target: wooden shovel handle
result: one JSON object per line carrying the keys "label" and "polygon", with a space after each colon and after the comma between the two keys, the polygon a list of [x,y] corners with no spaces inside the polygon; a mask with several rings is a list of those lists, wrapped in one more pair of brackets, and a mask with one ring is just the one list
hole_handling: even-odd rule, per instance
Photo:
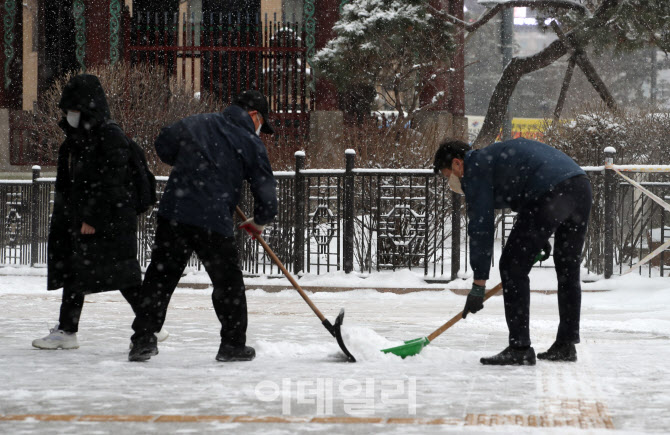
{"label": "wooden shovel handle", "polygon": [[[263,247],[266,252],[279,268],[305,301],[319,318],[323,322],[326,320],[324,316],[312,302],[297,282],[284,266],[282,263],[259,233],[256,238]],[[236,212],[242,221],[246,221],[248,219],[238,205],[236,208]]]}
{"label": "wooden shovel handle", "polygon": [[[439,328],[432,333],[427,337],[429,341],[433,341],[433,340],[460,320],[462,319],[463,312],[460,312],[447,322]],[[485,301],[502,289],[502,283],[499,283],[498,285],[491,289],[486,292],[483,300]]]}

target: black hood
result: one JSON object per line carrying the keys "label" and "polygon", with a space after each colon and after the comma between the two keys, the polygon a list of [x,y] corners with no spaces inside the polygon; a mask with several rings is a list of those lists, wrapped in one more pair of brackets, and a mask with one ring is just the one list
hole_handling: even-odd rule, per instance
{"label": "black hood", "polygon": [[74,110],[81,112],[81,124],[90,123],[91,127],[102,124],[107,120],[111,118],[109,107],[103,88],[99,80],[96,76],[88,74],[81,74],[71,78],[64,88],[59,106],[63,111]]}

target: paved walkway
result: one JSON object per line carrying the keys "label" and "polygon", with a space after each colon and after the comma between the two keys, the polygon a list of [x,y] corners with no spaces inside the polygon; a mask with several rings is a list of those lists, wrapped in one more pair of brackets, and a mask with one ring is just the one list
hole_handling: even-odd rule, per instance
{"label": "paved walkway", "polygon": [[[257,349],[258,357],[251,363],[220,363],[214,360],[218,345],[218,329],[208,290],[178,290],[172,300],[166,325],[172,336],[158,347],[161,353],[146,363],[129,363],[127,357],[132,312],[118,292],[87,296],[79,332],[80,349],[69,351],[44,351],[31,348],[30,341],[45,334],[47,324],[57,317],[60,294],[42,291],[40,277],[0,278],[0,386],[0,433],[219,433],[230,430],[239,433],[421,433],[501,431],[510,433],[614,431],[636,433],[670,430],[670,370],[665,362],[670,358],[670,290],[593,293],[584,294],[583,337],[577,364],[541,363],[533,367],[486,367],[478,363],[479,357],[500,352],[506,343],[506,329],[502,312],[502,297],[490,300],[483,311],[457,324],[414,357],[405,359],[380,353],[379,349],[428,334],[461,308],[465,298],[449,292],[429,292],[401,295],[363,291],[313,294],[314,302],[332,321],[341,307],[346,307],[345,342],[360,362],[353,364],[342,363],[336,344],[296,292],[269,293],[255,290],[248,292],[250,319],[247,341]],[[532,336],[536,350],[543,350],[553,342],[557,321],[555,295],[532,295]]]}

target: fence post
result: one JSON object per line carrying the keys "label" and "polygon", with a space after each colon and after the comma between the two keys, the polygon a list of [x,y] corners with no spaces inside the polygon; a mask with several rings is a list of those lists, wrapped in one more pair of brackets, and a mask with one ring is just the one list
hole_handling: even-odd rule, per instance
{"label": "fence post", "polygon": [[614,223],[616,187],[616,175],[613,169],[614,156],[616,152],[614,147],[609,146],[605,148],[605,171],[604,220],[605,229],[604,240],[604,276],[607,280],[613,275],[614,257]]}
{"label": "fence post", "polygon": [[305,205],[306,201],[305,196],[305,176],[300,172],[305,166],[305,155],[304,151],[297,151],[295,154],[295,206],[294,225],[295,229],[294,246],[294,273],[297,274],[304,271],[305,235]]}
{"label": "fence post", "polygon": [[38,238],[39,226],[39,191],[37,181],[40,177],[41,167],[35,164],[32,168],[31,202],[30,200],[31,218],[31,259],[30,264],[32,268],[39,260],[38,251],[38,246],[39,242]]}
{"label": "fence post", "polygon": [[460,253],[461,231],[461,196],[455,192],[451,191],[452,209],[452,213],[451,217],[452,221],[451,256],[451,280],[455,280],[458,276],[458,272],[460,271]]}
{"label": "fence post", "polygon": [[355,161],[356,151],[348,148],[345,152],[345,166],[344,189],[344,228],[343,251],[343,264],[345,273],[349,273],[353,271],[354,253],[354,176],[353,172]]}

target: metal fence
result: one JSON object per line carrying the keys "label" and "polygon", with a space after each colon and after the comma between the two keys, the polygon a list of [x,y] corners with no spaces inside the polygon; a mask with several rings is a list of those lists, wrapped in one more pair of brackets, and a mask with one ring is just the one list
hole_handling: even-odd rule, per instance
{"label": "metal fence", "polygon": [[[467,269],[467,230],[462,197],[451,192],[444,178],[435,176],[430,170],[355,169],[355,155],[352,150],[345,155],[345,169],[327,170],[304,169],[305,155],[296,152],[296,171],[274,173],[278,181],[279,214],[263,235],[281,261],[293,272],[318,274],[341,270],[367,272],[405,268],[422,270],[427,280],[447,281],[455,277],[461,269]],[[584,167],[592,180],[594,200],[584,255],[584,265],[591,273],[608,277],[626,270],[646,255],[670,239],[670,223],[667,211],[619,177],[610,166]],[[33,169],[33,181],[0,181],[0,217],[0,265],[45,265],[46,248],[49,219],[53,202],[54,179],[41,178],[39,169]],[[257,242],[238,232],[237,238],[243,270],[250,274],[279,275],[279,271]],[[619,167],[614,167],[634,174],[639,182],[662,198],[670,198],[670,167]],[[156,209],[139,217],[138,256],[143,267],[149,264],[156,222]],[[664,277],[670,267],[670,254],[664,253],[636,270],[641,274]],[[498,230],[503,242],[515,216],[508,210],[498,214]],[[246,189],[240,204],[249,215],[253,209],[253,198]],[[158,178],[159,199],[165,185],[166,178]],[[189,266],[201,267],[195,256]]]}

